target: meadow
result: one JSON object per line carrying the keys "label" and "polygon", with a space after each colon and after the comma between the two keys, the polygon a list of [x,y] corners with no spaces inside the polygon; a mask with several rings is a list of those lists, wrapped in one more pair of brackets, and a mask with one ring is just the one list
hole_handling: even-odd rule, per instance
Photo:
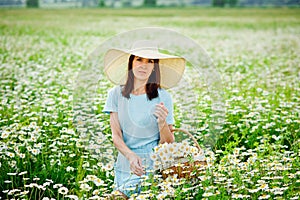
{"label": "meadow", "polygon": [[[300,9],[276,8],[260,9],[256,8],[240,9],[188,8],[126,9],[4,9],[0,9],[0,98],[1,102],[0,111],[0,199],[103,199],[112,192],[114,173],[110,162],[104,165],[101,159],[106,156],[111,159],[112,154],[104,154],[99,150],[91,151],[74,124],[74,83],[88,56],[103,42],[121,32],[143,27],[161,27],[171,29],[191,38],[207,51],[213,61],[222,81],[224,109],[224,120],[218,129],[220,136],[217,142],[206,155],[210,165],[205,172],[190,180],[180,179],[174,176],[163,180],[159,174],[146,178],[140,195],[132,195],[132,199],[300,199],[300,140],[299,136],[300,112]],[[201,146],[205,135],[210,134],[209,121],[213,118],[209,91],[204,87],[198,87],[196,82],[189,91],[199,95],[195,104],[183,103],[193,101],[192,95],[178,95],[176,90],[171,91],[174,99],[176,127],[190,130]],[[113,86],[109,81],[103,78],[98,89],[98,96],[90,107],[94,116],[100,121],[100,131],[110,143],[111,135],[108,115],[101,112],[109,88]],[[197,73],[190,73],[191,79],[201,79]]]}

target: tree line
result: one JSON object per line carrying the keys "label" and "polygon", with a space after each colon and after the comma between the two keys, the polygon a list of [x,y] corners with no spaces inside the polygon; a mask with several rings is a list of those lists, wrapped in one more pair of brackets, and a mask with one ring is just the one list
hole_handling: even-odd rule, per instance
{"label": "tree line", "polygon": [[[247,6],[263,6],[267,5],[280,6],[286,5],[285,6],[293,5],[300,6],[300,0],[283,0],[285,1],[279,0],[210,0],[212,6],[217,7],[226,7]],[[141,4],[145,7],[156,7],[157,5],[157,0],[143,0],[143,4]],[[39,7],[39,1],[41,0],[26,0],[26,6],[29,7]],[[97,6],[101,7],[105,7],[106,5],[106,0],[92,0],[95,2]],[[89,0],[76,0],[80,2],[81,2],[83,7],[87,5]],[[195,1],[190,1],[188,2],[193,2],[193,4],[200,3],[204,1],[197,0],[193,0]],[[117,2],[123,2],[126,6],[130,6],[130,1],[125,3],[124,3],[125,1],[120,0]],[[178,0],[180,1],[175,1],[180,3],[180,5],[184,5],[185,1],[183,0]],[[55,0],[55,2],[70,2],[67,0]],[[116,0],[111,1],[116,3]]]}

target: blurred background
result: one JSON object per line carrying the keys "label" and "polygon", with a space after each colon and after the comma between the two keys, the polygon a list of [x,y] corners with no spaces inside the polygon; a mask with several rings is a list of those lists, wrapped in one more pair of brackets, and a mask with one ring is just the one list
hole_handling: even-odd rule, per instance
{"label": "blurred background", "polygon": [[180,6],[184,6],[191,7],[189,6],[222,7],[300,7],[300,0],[0,0],[0,7],[52,7],[90,7],[111,7],[115,8],[128,7],[168,7],[170,6],[175,7]]}
{"label": "blurred background", "polygon": [[[107,96],[107,91],[113,86],[101,71],[101,59],[97,60],[100,66],[95,70],[85,63],[93,54],[101,58],[99,47],[118,34],[144,27],[159,27],[173,30],[193,40],[207,52],[220,76],[220,90],[208,89],[211,84],[196,66],[186,68],[186,84],[178,84],[182,87],[170,90],[174,101],[174,117],[176,121],[174,127],[189,130],[201,145],[205,143],[206,138],[218,139],[212,149],[216,153],[208,158],[214,162],[209,172],[194,182],[165,186],[160,184],[154,185],[147,195],[156,197],[169,191],[167,199],[237,199],[299,199],[300,193],[300,82],[300,0],[0,0],[0,199],[67,199],[68,194],[70,199],[99,199],[111,192],[114,176],[112,163],[106,160],[114,158],[111,149],[104,142],[110,144],[112,140],[108,115],[102,112]],[[220,115],[212,105],[216,91],[223,95],[225,115]],[[85,82],[89,90],[82,87],[75,80]],[[216,123],[220,116],[224,118],[221,125]],[[196,50],[190,56],[200,57]],[[87,95],[87,91],[94,91],[96,95]],[[182,53],[182,49],[175,49],[177,53]],[[79,100],[83,95],[85,102]],[[179,40],[173,40],[176,46]],[[78,124],[85,125],[78,129]],[[162,180],[153,180],[157,183]]]}

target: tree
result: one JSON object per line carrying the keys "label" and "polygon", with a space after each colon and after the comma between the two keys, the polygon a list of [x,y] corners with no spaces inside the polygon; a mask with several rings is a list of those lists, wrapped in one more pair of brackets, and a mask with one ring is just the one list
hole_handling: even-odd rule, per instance
{"label": "tree", "polygon": [[215,7],[223,7],[228,4],[230,7],[235,7],[237,5],[238,1],[239,0],[212,0],[212,5]]}
{"label": "tree", "polygon": [[28,7],[35,8],[39,7],[39,0],[26,0],[26,6]]}
{"label": "tree", "polygon": [[98,5],[100,7],[105,7],[105,3],[104,0],[99,0]]}
{"label": "tree", "polygon": [[144,6],[151,7],[155,7],[156,5],[156,0],[144,0]]}
{"label": "tree", "polygon": [[228,3],[230,7],[235,7],[237,5],[238,1],[239,0],[227,0],[227,4]]}
{"label": "tree", "polygon": [[225,0],[213,0],[212,3],[214,7],[224,7],[225,5]]}

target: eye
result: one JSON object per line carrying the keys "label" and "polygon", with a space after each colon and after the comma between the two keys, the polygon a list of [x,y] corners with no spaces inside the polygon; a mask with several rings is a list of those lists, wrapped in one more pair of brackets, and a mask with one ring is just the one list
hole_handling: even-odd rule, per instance
{"label": "eye", "polygon": [[137,57],[136,59],[137,61],[141,61],[141,58]]}
{"label": "eye", "polygon": [[154,60],[150,59],[149,58],[148,63],[154,63]]}

